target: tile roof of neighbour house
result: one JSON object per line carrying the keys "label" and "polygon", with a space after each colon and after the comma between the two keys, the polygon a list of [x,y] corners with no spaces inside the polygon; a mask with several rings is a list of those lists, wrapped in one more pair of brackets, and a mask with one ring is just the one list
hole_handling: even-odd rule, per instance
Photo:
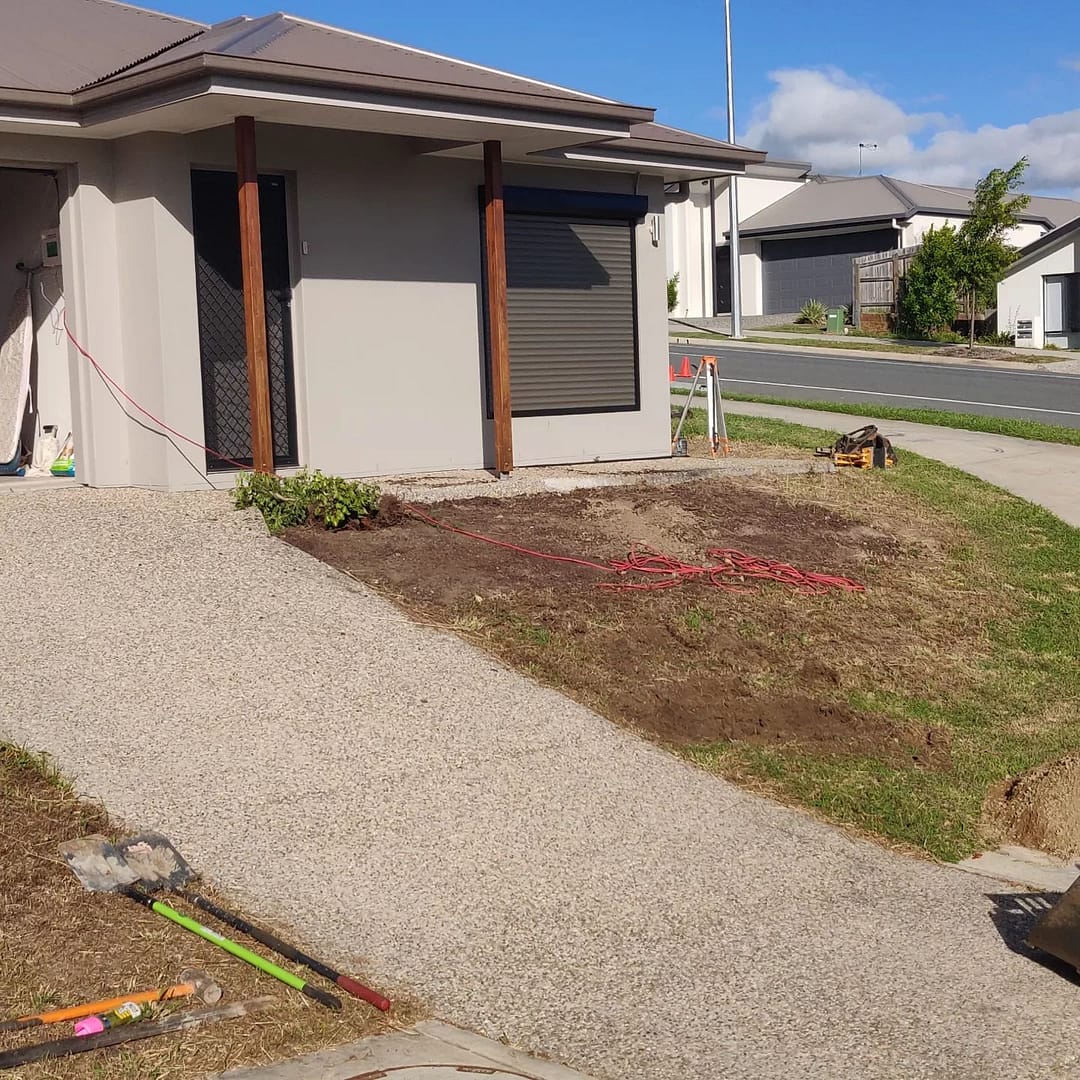
{"label": "tile roof of neighbour house", "polygon": [[11,0],[3,5],[3,32],[0,36],[0,89],[69,94],[80,87],[105,78],[204,31],[206,25],[109,0]]}
{"label": "tile roof of neighbour house", "polygon": [[[970,189],[948,188],[905,181],[883,176],[863,177],[815,177],[798,189],[743,221],[740,230],[745,235],[799,231],[840,225],[906,219],[918,213],[966,216],[973,193]],[[1042,223],[1052,228],[1080,214],[1080,203],[1065,199],[1035,196],[1020,216],[1023,221]]]}

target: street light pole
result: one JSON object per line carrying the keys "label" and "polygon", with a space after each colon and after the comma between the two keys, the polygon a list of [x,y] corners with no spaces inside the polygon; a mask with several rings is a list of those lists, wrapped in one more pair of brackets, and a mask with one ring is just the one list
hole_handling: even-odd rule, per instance
{"label": "street light pole", "polygon": [[[731,337],[737,339],[742,337],[741,288],[737,177],[734,173],[729,178],[729,228],[731,271]],[[725,0],[726,65],[727,89],[728,139],[732,145],[735,141],[734,93],[732,55],[731,12],[731,0]]]}
{"label": "street light pole", "polygon": [[858,174],[861,178],[863,174],[863,154],[864,150],[876,151],[878,148],[878,143],[873,143],[859,142],[859,169]]}

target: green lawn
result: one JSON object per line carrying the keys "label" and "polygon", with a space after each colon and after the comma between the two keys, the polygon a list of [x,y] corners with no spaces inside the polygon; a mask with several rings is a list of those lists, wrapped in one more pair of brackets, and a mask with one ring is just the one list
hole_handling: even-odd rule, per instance
{"label": "green lawn", "polygon": [[793,400],[770,396],[725,394],[726,400],[778,405],[891,420],[928,424],[1055,443],[1080,446],[1080,429],[1048,424],[1032,420],[991,417],[974,414],[949,412],[944,410],[890,406],[877,403],[854,403],[823,401]]}
{"label": "green lawn", "polygon": [[[982,801],[993,784],[1080,746],[1080,550],[1080,532],[1046,511],[946,465],[906,452],[897,469],[853,475],[870,493],[883,484],[924,513],[956,523],[964,539],[947,553],[948,573],[991,584],[1002,600],[986,612],[991,652],[966,690],[928,692],[924,686],[911,686],[906,693],[883,693],[871,684],[850,692],[849,703],[860,708],[947,729],[951,744],[951,762],[943,769],[895,766],[871,758],[825,759],[792,750],[723,745],[699,746],[686,751],[694,761],[722,772],[746,771],[828,817],[919,848],[945,860],[963,857],[978,847]],[[727,421],[732,438],[807,448],[833,441],[835,432],[734,414]],[[848,647],[859,648],[855,636]]]}

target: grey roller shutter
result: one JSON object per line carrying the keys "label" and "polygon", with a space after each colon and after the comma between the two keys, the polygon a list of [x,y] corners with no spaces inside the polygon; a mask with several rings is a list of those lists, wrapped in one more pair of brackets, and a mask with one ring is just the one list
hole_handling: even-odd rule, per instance
{"label": "grey roller shutter", "polygon": [[638,387],[633,242],[633,224],[628,221],[582,221],[567,217],[507,214],[506,240],[512,412],[516,415],[628,410],[638,408]]}

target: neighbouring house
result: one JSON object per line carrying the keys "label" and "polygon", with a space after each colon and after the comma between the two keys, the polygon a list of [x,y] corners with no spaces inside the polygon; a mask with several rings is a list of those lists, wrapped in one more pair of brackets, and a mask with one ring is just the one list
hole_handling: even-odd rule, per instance
{"label": "neighbouring house", "polygon": [[1063,349],[1080,349],[1080,216],[1047,233],[1024,247],[997,288],[997,316],[999,329],[1015,332],[1017,345],[1038,348],[1051,346]]}
{"label": "neighbouring house", "polygon": [[0,260],[0,307],[30,278],[34,347],[24,447],[45,424],[75,435],[78,480],[93,485],[143,485],[173,489],[228,484],[238,464],[281,469],[309,467],[350,476],[438,470],[660,456],[670,451],[663,221],[666,185],[740,173],[766,155],[655,124],[653,111],[281,14],[206,25],[106,0],[7,0],[0,46]]}
{"label": "neighbouring house", "polygon": [[[726,175],[670,186],[666,214],[667,274],[679,276],[678,301],[672,317],[698,318],[730,313],[730,259],[726,239],[729,220],[729,193],[730,177]],[[767,159],[764,163],[747,165],[739,175],[737,191],[741,221],[802,186],[811,172],[811,165]],[[747,297],[745,289],[754,285],[744,272],[743,311],[755,315],[759,305],[753,296]],[[726,264],[721,266],[720,244]]]}
{"label": "neighbouring house", "polygon": [[[750,316],[792,316],[807,300],[816,299],[832,307],[852,304],[852,259],[858,256],[917,246],[930,227],[959,226],[967,218],[973,190],[913,183],[884,176],[832,177],[809,175],[809,167],[801,178],[791,175],[781,180],[738,179],[740,238],[740,276],[743,314]],[[1034,196],[1009,240],[1020,247],[1080,214],[1080,203],[1065,199]],[[716,228],[715,311],[700,314],[726,314],[730,309],[730,259],[727,197],[714,182]],[[743,188],[751,188],[752,198],[744,199]],[[780,164],[766,161],[765,169]],[[801,166],[791,165],[791,174]]]}

